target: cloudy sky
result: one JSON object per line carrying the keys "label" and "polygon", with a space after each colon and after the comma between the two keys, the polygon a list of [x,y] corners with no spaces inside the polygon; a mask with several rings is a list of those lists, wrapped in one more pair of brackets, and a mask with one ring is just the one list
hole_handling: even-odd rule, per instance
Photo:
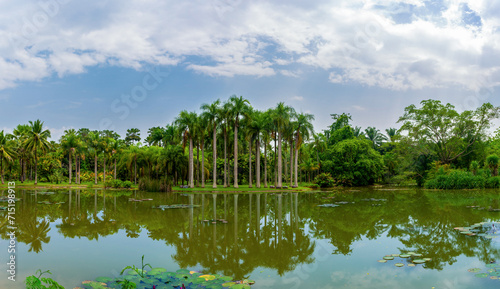
{"label": "cloudy sky", "polygon": [[352,113],[354,125],[382,128],[398,127],[396,122],[406,106],[430,98],[452,103],[460,110],[474,108],[487,101],[499,106],[500,70],[500,0],[439,0],[435,1],[403,0],[262,1],[224,0],[177,1],[161,0],[109,0],[93,1],[59,0],[1,0],[0,5],[0,129],[10,131],[18,124],[37,119],[44,120],[56,140],[67,128],[113,129],[123,136],[127,128],[139,127],[144,138],[149,127],[162,126],[172,121],[181,109],[198,110],[200,105],[235,94],[245,96],[255,108],[265,109],[283,101],[301,111],[315,114],[315,130],[321,130],[331,123],[330,113]]}

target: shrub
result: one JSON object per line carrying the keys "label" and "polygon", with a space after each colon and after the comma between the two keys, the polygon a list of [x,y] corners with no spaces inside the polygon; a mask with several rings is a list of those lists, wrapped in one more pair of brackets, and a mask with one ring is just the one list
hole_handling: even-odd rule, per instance
{"label": "shrub", "polygon": [[170,179],[166,178],[158,179],[154,179],[147,177],[142,177],[144,178],[140,178],[138,186],[140,191],[141,190],[151,192],[167,192],[171,191],[171,184]]}
{"label": "shrub", "polygon": [[486,187],[489,188],[500,188],[500,177],[498,176],[494,176],[496,177],[491,177],[487,178],[486,183]]}
{"label": "shrub", "polygon": [[452,170],[447,174],[442,173],[438,171],[434,178],[428,179],[425,183],[425,188],[430,189],[467,189],[484,188],[486,184],[486,180],[483,175],[474,175],[473,173],[459,170]]}
{"label": "shrub", "polygon": [[315,180],[314,180],[317,185],[322,188],[332,187],[334,183],[334,181],[332,177],[329,173],[322,173],[317,176],[316,176]]}
{"label": "shrub", "polygon": [[121,180],[117,179],[112,181],[111,180],[112,187],[115,188],[119,188],[123,187],[123,182]]}
{"label": "shrub", "polygon": [[131,188],[132,186],[132,182],[130,181],[124,181],[123,183],[123,187],[126,188]]}

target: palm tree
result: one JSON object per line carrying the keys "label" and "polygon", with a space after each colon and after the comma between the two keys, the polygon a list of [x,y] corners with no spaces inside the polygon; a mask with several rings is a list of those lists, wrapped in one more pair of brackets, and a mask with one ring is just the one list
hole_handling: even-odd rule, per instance
{"label": "palm tree", "polygon": [[[255,152],[256,154],[256,168],[255,166],[256,174],[256,187],[259,188],[261,187],[261,179],[260,158],[260,154],[261,156],[260,149],[261,144],[260,141],[261,137],[261,133],[264,133],[267,122],[267,115],[264,113],[259,111],[255,111],[252,117],[252,121],[250,125],[249,132],[255,138],[256,144]],[[267,187],[267,177],[264,185]],[[267,148],[267,141],[265,144]],[[267,167],[266,172],[267,174]]]}
{"label": "palm tree", "polygon": [[69,130],[65,130],[65,135],[62,136],[60,141],[64,150],[68,153],[68,161],[69,165],[68,166],[69,184],[71,184],[72,180],[72,157],[75,152],[77,146],[78,146],[77,142],[78,142],[76,134],[76,132],[73,128]]}
{"label": "palm tree", "polygon": [[390,142],[395,142],[397,137],[399,134],[397,129],[395,128],[389,128],[385,130],[387,134],[387,136]]}
{"label": "palm tree", "polygon": [[114,161],[114,178],[116,181],[117,171],[117,163],[118,155],[122,152],[123,148],[123,141],[121,140],[117,140],[113,142],[110,148],[111,148],[111,151],[112,157]]}
{"label": "palm tree", "polygon": [[242,96],[238,97],[234,95],[228,100],[231,104],[231,111],[234,121],[234,179],[234,188],[238,188],[238,129],[240,120],[239,117],[242,116],[246,116],[250,104],[248,100],[243,98]]}
{"label": "palm tree", "polygon": [[103,183],[106,183],[106,164],[107,158],[111,156],[113,144],[116,141],[112,138],[108,137],[104,137],[102,138],[101,139],[100,146],[103,153]]}
{"label": "palm tree", "polygon": [[187,137],[189,144],[189,184],[190,188],[194,188],[194,174],[193,151],[193,139],[194,135],[197,116],[195,112],[187,112],[186,110],[182,110],[175,121],[176,124],[183,133],[184,139],[184,144]]}
{"label": "palm tree", "polygon": [[[305,113],[300,113],[296,115],[297,122],[296,120],[295,149],[295,173],[294,186],[298,186],[298,152],[301,145],[304,139],[309,139],[310,134],[314,134],[312,122],[314,119],[314,115]],[[319,164],[319,159],[318,162]]]}
{"label": "palm tree", "polygon": [[231,107],[230,103],[225,102],[223,106],[219,111],[219,119],[220,119],[224,121],[224,123],[222,127],[223,131],[224,143],[224,182],[223,187],[227,187],[228,185],[228,178],[227,174],[228,174],[227,153],[227,133],[229,124],[231,117]]}
{"label": "palm tree", "polygon": [[248,141],[248,151],[249,159],[248,163],[249,173],[249,178],[248,180],[249,184],[249,188],[252,188],[252,178],[253,180],[252,171],[252,144],[253,140],[255,137],[255,132],[253,128],[253,117],[255,116],[256,112],[257,111],[254,111],[252,107],[249,107],[245,121],[246,138]]}
{"label": "palm tree", "polygon": [[269,111],[264,112],[262,116],[263,131],[264,153],[264,188],[268,188],[267,182],[268,178],[267,165],[267,148],[272,138],[272,134],[274,129],[274,123],[272,119],[272,110],[267,110]]}
{"label": "palm tree", "polygon": [[37,173],[38,157],[37,153],[39,148],[43,152],[44,152],[50,149],[50,144],[47,140],[51,135],[49,130],[44,130],[43,127],[44,122],[39,120],[33,121],[35,122],[29,121],[30,130],[29,129],[26,140],[25,139],[24,145],[27,150],[34,152],[35,162],[35,186],[37,183]]}
{"label": "palm tree", "polygon": [[373,127],[369,127],[365,130],[366,136],[367,138],[372,141],[374,150],[375,149],[381,145],[382,141],[386,140],[387,138],[385,135],[381,134],[379,130]]}
{"label": "palm tree", "polygon": [[361,131],[361,127],[357,126],[353,128],[353,135],[354,137],[363,139],[366,138],[365,133]]}
{"label": "palm tree", "polygon": [[4,162],[12,162],[14,155],[15,157],[15,153],[13,149],[13,142],[9,140],[9,135],[4,133],[3,129],[0,133],[0,161],[1,179],[1,183],[4,184],[4,165],[3,167]]}
{"label": "palm tree", "polygon": [[97,175],[98,155],[101,151],[101,147],[100,143],[101,143],[100,133],[96,131],[92,132],[90,132],[88,136],[88,141],[90,152],[94,154],[94,166],[95,184],[98,184]]}
{"label": "palm tree", "polygon": [[278,134],[278,170],[277,174],[278,176],[277,187],[280,188],[282,187],[282,143],[283,133],[286,125],[289,121],[290,117],[294,112],[293,108],[285,105],[284,102],[279,102],[274,110],[274,118],[276,123],[276,127]]}
{"label": "palm tree", "polygon": [[219,98],[211,104],[203,104],[200,108],[204,111],[203,114],[208,123],[207,125],[213,129],[213,138],[212,142],[213,158],[213,184],[212,186],[214,189],[217,188],[216,175],[217,162],[216,137],[216,132],[218,123],[220,120],[219,115],[220,106],[219,108],[220,102]]}
{"label": "palm tree", "polygon": [[23,183],[26,177],[26,163],[29,157],[29,152],[25,149],[24,144],[25,141],[27,137],[29,129],[29,125],[19,125],[14,129],[13,134],[16,144],[16,149],[19,160],[20,168],[20,173],[19,178],[21,182],[22,183]]}
{"label": "palm tree", "polygon": [[137,184],[137,162],[141,155],[141,151],[139,146],[133,144],[126,148],[124,152],[122,157],[126,164],[128,168],[131,168],[133,163],[134,169],[134,184]]}

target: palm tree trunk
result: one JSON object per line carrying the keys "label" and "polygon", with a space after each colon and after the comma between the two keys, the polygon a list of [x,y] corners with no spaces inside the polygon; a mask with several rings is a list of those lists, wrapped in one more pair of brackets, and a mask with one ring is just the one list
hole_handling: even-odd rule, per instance
{"label": "palm tree trunk", "polygon": [[202,183],[201,187],[204,188],[205,188],[205,179],[204,162],[204,140],[201,141],[202,158],[201,173]]}
{"label": "palm tree trunk", "polygon": [[234,180],[234,188],[238,188],[238,123],[235,124],[234,133],[234,176],[233,174]]}
{"label": "palm tree trunk", "polygon": [[227,135],[226,128],[224,128],[224,186],[223,186],[224,188],[227,187],[227,152]]}
{"label": "palm tree trunk", "polygon": [[249,170],[249,188],[252,188],[252,161],[251,163],[252,157],[252,151],[251,147],[252,143],[251,138],[250,136],[249,145],[249,150],[248,148],[249,156],[249,160],[248,164]]}
{"label": "palm tree trunk", "polygon": [[213,133],[213,184],[212,186],[214,189],[217,188],[216,175],[217,158],[216,141],[216,127],[214,124]]}
{"label": "palm tree trunk", "polygon": [[134,156],[134,183],[136,186],[137,182],[137,167],[136,160],[136,156]]}
{"label": "palm tree trunk", "polygon": [[290,141],[289,145],[290,147],[290,175],[289,186],[292,187],[293,185],[293,172],[294,168],[293,163],[293,157],[294,153],[293,148],[293,137]]}
{"label": "palm tree trunk", "polygon": [[75,160],[76,161],[75,166],[75,183],[78,184],[79,182],[79,165],[80,161],[78,157],[78,155],[76,155]]}
{"label": "palm tree trunk", "polygon": [[199,186],[200,184],[200,169],[199,152],[200,148],[199,143],[198,141],[197,143],[197,178],[196,185]]}
{"label": "palm tree trunk", "polygon": [[266,142],[264,148],[265,146],[264,161],[264,188],[266,188],[268,187],[267,182],[268,175],[267,170],[267,144]]}
{"label": "palm tree trunk", "polygon": [[260,182],[260,142],[259,138],[257,138],[256,143],[256,187],[259,188],[261,187]]}
{"label": "palm tree trunk", "polygon": [[1,177],[1,183],[4,184],[4,175],[3,162],[3,158],[0,157],[0,161]]}
{"label": "palm tree trunk", "polygon": [[277,187],[280,188],[282,187],[282,147],[281,132],[279,132],[278,135],[278,174]]}
{"label": "palm tree trunk", "polygon": [[106,158],[104,155],[103,170],[103,178],[104,188],[106,188],[106,183],[105,185],[106,181]]}
{"label": "palm tree trunk", "polygon": [[23,161],[21,157],[19,160],[20,167],[20,171],[19,180],[22,184],[23,181],[22,179],[23,169]]}
{"label": "palm tree trunk", "polygon": [[189,186],[190,188],[194,188],[194,167],[193,148],[193,141],[191,136],[190,135],[189,142]]}
{"label": "palm tree trunk", "polygon": [[295,150],[295,172],[294,185],[298,187],[298,138],[296,139]]}
{"label": "palm tree trunk", "polygon": [[97,179],[97,153],[95,153],[95,160],[94,167],[95,181],[96,186],[98,182]]}
{"label": "palm tree trunk", "polygon": [[37,158],[38,160],[37,155],[37,147],[35,144],[35,183],[34,183],[36,186],[37,182]]}
{"label": "palm tree trunk", "polygon": [[68,155],[69,167],[68,166],[69,174],[69,184],[71,184],[72,178],[72,165],[71,150]]}
{"label": "palm tree trunk", "polygon": [[117,169],[116,168],[117,162],[115,157],[114,164],[114,178],[116,181],[116,175]]}

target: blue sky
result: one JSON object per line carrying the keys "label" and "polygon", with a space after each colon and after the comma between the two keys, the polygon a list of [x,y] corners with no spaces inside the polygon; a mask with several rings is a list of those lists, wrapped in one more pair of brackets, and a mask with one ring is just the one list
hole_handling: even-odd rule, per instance
{"label": "blue sky", "polygon": [[452,103],[460,110],[472,109],[487,101],[499,106],[500,66],[500,2],[491,0],[437,1],[403,0],[324,0],[307,3],[303,1],[245,1],[241,0],[167,1],[162,0],[128,1],[109,0],[104,1],[45,0],[39,1],[4,0],[0,4],[0,128],[10,132],[17,124],[40,118],[58,139],[67,128],[113,129],[123,136],[127,128],[136,127],[141,129],[141,136],[145,138],[148,127],[170,124],[181,110],[198,110],[200,105],[219,98],[223,100],[234,94],[245,96],[257,109],[266,109],[283,100],[298,110],[315,114],[315,128],[318,132],[331,123],[330,113],[352,113],[354,126],[374,126],[380,129],[399,126],[395,123],[406,106],[431,97]]}

